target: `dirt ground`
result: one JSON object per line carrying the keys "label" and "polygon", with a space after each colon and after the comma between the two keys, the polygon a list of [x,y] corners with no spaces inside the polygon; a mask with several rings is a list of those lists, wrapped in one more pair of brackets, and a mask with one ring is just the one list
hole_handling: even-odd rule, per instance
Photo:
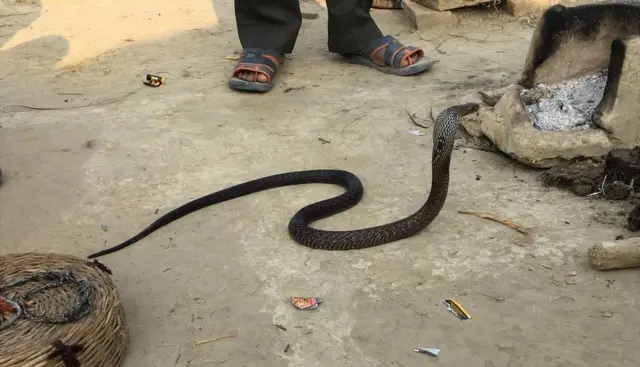
{"label": "dirt ground", "polygon": [[[263,96],[234,93],[225,84],[235,61],[225,58],[239,49],[231,1],[104,0],[76,1],[44,0],[40,2],[6,1],[0,9],[0,150],[0,164],[5,176],[0,192],[0,253],[34,251],[68,253],[82,257],[128,238],[166,212],[192,198],[257,177],[290,170],[332,168],[351,170],[361,178],[367,192],[356,208],[317,223],[317,228],[348,229],[388,222],[413,212],[426,200],[430,179],[431,129],[416,137],[405,110],[423,118],[482,90],[501,87],[515,80],[522,65],[532,29],[526,22],[490,10],[466,12],[457,25],[414,34],[401,11],[380,10],[371,12],[384,31],[423,48],[439,60],[433,70],[419,77],[399,78],[342,62],[326,50],[326,11],[317,2],[302,2],[303,11],[320,15],[304,21],[296,49],[277,78],[277,88]],[[121,252],[100,259],[113,270],[126,311],[131,334],[124,366],[427,366],[640,366],[638,270],[599,272],[589,269],[585,251],[596,242],[630,235],[622,227],[631,204],[578,197],[567,191],[542,186],[536,172],[498,154],[461,147],[454,153],[449,197],[439,217],[424,232],[410,239],[367,250],[335,253],[309,250],[288,238],[286,225],[291,215],[304,205],[340,193],[336,186],[310,185],[277,189],[224,203],[188,216]],[[533,229],[527,236],[494,222],[456,213],[462,209],[496,213]],[[297,311],[288,300],[292,296],[322,296],[325,302],[315,311]],[[471,312],[472,320],[460,321],[444,309],[443,299],[456,298]],[[148,88],[140,82],[148,72],[167,76],[164,88]],[[441,348],[440,360],[412,352],[416,346]],[[195,347],[191,343],[229,333],[236,336]],[[59,110],[30,110],[23,107],[71,107],[92,106]]]}

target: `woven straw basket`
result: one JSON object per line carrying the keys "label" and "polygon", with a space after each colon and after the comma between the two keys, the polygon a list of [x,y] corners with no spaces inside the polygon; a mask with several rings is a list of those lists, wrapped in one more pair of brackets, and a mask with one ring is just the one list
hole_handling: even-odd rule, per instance
{"label": "woven straw basket", "polygon": [[[0,367],[63,367],[67,366],[98,367],[116,367],[121,364],[128,338],[125,315],[114,283],[109,276],[109,270],[86,260],[71,256],[46,253],[22,253],[0,256],[0,296],[6,297],[5,302],[19,299],[29,291],[48,283],[41,280],[35,280],[3,290],[2,287],[19,278],[46,271],[64,271],[85,284],[84,293],[79,292],[72,286],[55,287],[35,292],[22,300],[26,311],[11,324],[0,329]],[[78,320],[67,323],[51,323],[25,316],[31,315],[39,316],[44,315],[53,320],[67,311],[72,302],[79,299],[90,301],[82,304],[90,304],[90,309]],[[71,353],[55,355],[57,342],[61,341],[63,345],[75,350]],[[18,313],[5,310],[5,314],[0,314],[0,322]],[[69,362],[69,354],[80,364]],[[83,294],[84,298],[77,296]]]}

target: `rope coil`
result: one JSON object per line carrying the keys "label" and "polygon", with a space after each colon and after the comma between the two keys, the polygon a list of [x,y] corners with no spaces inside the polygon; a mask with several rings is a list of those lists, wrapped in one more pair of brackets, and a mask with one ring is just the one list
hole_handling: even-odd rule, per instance
{"label": "rope coil", "polygon": [[[50,270],[35,273],[27,276],[20,277],[5,284],[0,284],[0,294],[5,293],[8,289],[19,286],[31,281],[48,281],[49,283],[36,287],[27,291],[11,300],[7,297],[3,297],[9,305],[10,301],[21,312],[16,314],[4,322],[0,322],[0,330],[4,329],[12,324],[21,316],[33,321],[44,322],[54,324],[60,324],[78,321],[91,312],[92,304],[89,282],[83,279],[78,279],[68,271],[60,270]],[[34,307],[29,307],[31,298],[35,295],[49,289],[65,286],[68,285],[76,288],[76,293],[70,302],[71,306],[60,315],[52,317],[42,314],[37,316],[31,309]]]}

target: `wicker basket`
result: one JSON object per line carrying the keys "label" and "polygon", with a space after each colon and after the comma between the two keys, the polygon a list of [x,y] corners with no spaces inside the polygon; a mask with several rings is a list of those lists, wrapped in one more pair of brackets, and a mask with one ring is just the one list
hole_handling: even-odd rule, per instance
{"label": "wicker basket", "polygon": [[[54,346],[57,340],[75,350],[72,354],[82,367],[116,367],[121,364],[128,338],[125,315],[114,283],[109,276],[107,269],[86,260],[67,255],[36,253],[23,253],[0,256],[0,287],[21,277],[44,271],[66,271],[77,279],[88,282],[88,291],[86,299],[91,301],[91,309],[79,320],[69,323],[50,323],[19,316],[13,324],[0,330],[0,367],[61,367],[78,365],[64,360],[63,356],[49,357],[57,350]],[[62,315],[68,308],[71,300],[79,300],[72,287],[65,286],[47,289],[34,294],[24,303],[29,315]],[[46,283],[34,281],[3,290],[6,301],[19,299],[22,294]],[[1,320],[7,320],[11,314],[5,313]]]}

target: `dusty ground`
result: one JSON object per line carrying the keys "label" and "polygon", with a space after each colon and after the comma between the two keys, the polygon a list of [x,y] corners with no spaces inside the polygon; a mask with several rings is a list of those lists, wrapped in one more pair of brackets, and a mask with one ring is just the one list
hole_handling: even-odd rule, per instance
{"label": "dusty ground", "polygon": [[[224,58],[239,49],[230,1],[189,0],[179,3],[163,0],[48,1],[38,4],[5,2],[0,14],[0,106],[0,165],[6,176],[0,191],[0,252],[52,251],[83,256],[130,237],[160,215],[191,198],[253,178],[282,171],[317,168],[345,168],[360,176],[366,188],[365,198],[357,208],[316,224],[322,228],[346,229],[377,224],[399,218],[418,208],[426,197],[430,178],[430,133],[415,137],[404,109],[424,118],[432,105],[436,111],[480,90],[501,87],[513,80],[521,67],[532,29],[523,22],[491,12],[468,14],[458,25],[417,35],[404,23],[402,11],[373,11],[383,30],[424,48],[440,60],[432,71],[417,78],[398,78],[340,62],[326,52],[326,12],[315,2],[303,2],[303,11],[321,14],[317,19],[304,21],[297,48],[278,79],[277,89],[261,97],[234,93],[225,86],[234,61]],[[439,217],[425,232],[408,240],[358,252],[334,253],[309,250],[289,240],[285,223],[299,207],[340,192],[338,188],[315,185],[277,189],[216,206],[189,216],[124,251],[101,259],[113,269],[126,309],[132,336],[124,366],[428,366],[636,366],[640,363],[638,286],[636,270],[601,273],[590,270],[584,257],[588,246],[621,234],[629,204],[579,198],[567,191],[541,187],[538,173],[493,153],[461,148],[454,155],[449,199]],[[534,229],[528,237],[491,221],[456,213],[461,209],[495,212]],[[326,301],[311,313],[294,309],[287,298],[293,295],[319,295]],[[445,311],[442,299],[457,297],[473,316],[462,322]],[[140,84],[147,72],[167,75],[167,86],[155,89]],[[29,110],[15,106],[68,107],[116,99],[115,103],[62,110]],[[440,362],[412,351],[417,346],[441,348]],[[190,343],[231,332],[237,336],[194,348]]]}

